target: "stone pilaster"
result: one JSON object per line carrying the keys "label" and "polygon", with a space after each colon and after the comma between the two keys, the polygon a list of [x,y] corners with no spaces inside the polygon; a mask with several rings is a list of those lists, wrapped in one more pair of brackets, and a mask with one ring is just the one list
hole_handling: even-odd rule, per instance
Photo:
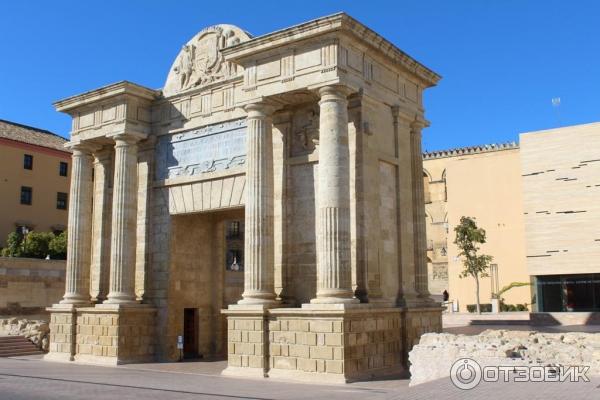
{"label": "stone pilaster", "polygon": [[327,86],[319,89],[320,97],[319,159],[318,172],[317,223],[318,230],[317,241],[317,297],[310,303],[338,303],[359,302],[354,298],[351,283],[350,244],[350,213],[348,123],[348,105],[347,96],[350,90],[341,86]]}
{"label": "stone pilaster", "polygon": [[418,296],[423,299],[430,299],[430,294],[428,290],[427,261],[426,263],[426,228],[424,194],[423,169],[422,152],[422,136],[421,131],[424,124],[420,120],[416,120],[411,125],[411,132],[410,137],[411,143],[413,186],[413,222],[415,261],[415,283]]}
{"label": "stone pilaster", "polygon": [[276,304],[274,288],[274,205],[273,201],[274,193],[273,160],[272,129],[272,119],[273,107],[264,103],[254,103],[246,106],[247,116],[247,149],[246,172],[245,237],[244,294],[238,304]]}
{"label": "stone pilaster", "polygon": [[131,304],[136,303],[135,286],[136,227],[137,211],[137,188],[138,184],[137,163],[137,144],[139,137],[132,135],[116,135],[115,140],[115,158],[113,194],[111,240],[110,277],[110,290],[106,304]]}
{"label": "stone pilaster", "polygon": [[392,109],[394,120],[394,127],[396,134],[398,161],[398,202],[399,206],[398,229],[398,246],[400,257],[400,290],[398,294],[398,304],[406,306],[414,304],[417,300],[417,295],[415,279],[415,244],[414,229],[413,182],[413,161],[411,145],[411,130],[410,123],[414,118],[401,111],[398,106]]}
{"label": "stone pilaster", "polygon": [[110,264],[110,246],[111,212],[112,206],[111,202],[112,196],[111,174],[112,170],[112,156],[110,147],[94,153],[94,197],[92,237],[91,282],[91,291],[92,301],[99,302],[106,300],[109,288]]}
{"label": "stone pilaster", "polygon": [[90,303],[90,272],[92,217],[92,147],[82,144],[75,144],[71,145],[72,152],[72,172],[69,203],[69,211],[66,274],[66,289],[64,297],[60,302],[61,304],[84,305]]}

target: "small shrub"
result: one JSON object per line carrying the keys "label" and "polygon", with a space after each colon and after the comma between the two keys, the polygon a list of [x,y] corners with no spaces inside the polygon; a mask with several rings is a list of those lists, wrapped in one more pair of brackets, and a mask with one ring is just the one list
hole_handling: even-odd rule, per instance
{"label": "small shrub", "polygon": [[52,259],[58,259],[62,260],[66,259],[67,251],[67,232],[65,231],[57,235],[53,235],[53,237],[49,243],[49,247],[50,255]]}
{"label": "small shrub", "polygon": [[513,305],[515,304],[510,304],[500,303],[500,311],[503,312],[511,312],[524,311],[528,311],[528,308],[526,304],[519,304]]}
{"label": "small shrub", "polygon": [[11,232],[7,238],[6,247],[2,251],[2,256],[7,257],[22,257],[23,251],[22,240],[23,242],[23,234],[15,232]]}
{"label": "small shrub", "polygon": [[[492,311],[492,307],[491,303],[482,303],[484,304],[480,304],[481,313],[482,312],[490,312]],[[470,313],[476,313],[477,311],[477,305],[475,304],[469,304],[465,307],[467,307],[467,311]]]}
{"label": "small shrub", "polygon": [[50,254],[49,247],[50,241],[54,238],[54,234],[50,232],[37,232],[33,231],[26,235],[23,241],[23,256],[33,258],[46,258]]}

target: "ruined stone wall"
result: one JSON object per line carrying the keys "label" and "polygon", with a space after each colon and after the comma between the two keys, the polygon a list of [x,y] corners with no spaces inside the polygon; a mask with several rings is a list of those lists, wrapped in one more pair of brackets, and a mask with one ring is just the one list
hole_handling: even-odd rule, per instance
{"label": "ruined stone wall", "polygon": [[482,333],[474,336],[456,335],[444,333],[431,333],[423,335],[418,345],[414,346],[409,356],[411,377],[411,386],[437,379],[448,377],[453,363],[462,358],[469,358],[474,360],[481,366],[527,366],[535,365],[590,366],[589,375],[600,375],[600,334],[594,333],[542,333],[530,331],[487,330]]}

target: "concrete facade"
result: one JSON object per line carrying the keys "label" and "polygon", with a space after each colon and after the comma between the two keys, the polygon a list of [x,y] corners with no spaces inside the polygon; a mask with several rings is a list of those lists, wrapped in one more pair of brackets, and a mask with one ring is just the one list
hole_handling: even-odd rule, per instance
{"label": "concrete facade", "polygon": [[[584,316],[586,312],[600,311],[600,230],[598,222],[600,218],[600,206],[597,200],[600,188],[600,123],[592,123],[521,134],[522,186],[523,193],[527,270],[534,282],[533,293],[538,299],[536,310],[550,313],[557,312],[574,312],[578,314],[571,317],[586,323],[597,323],[597,316]],[[547,319],[559,321],[566,318],[548,314]]]}
{"label": "concrete facade", "polygon": [[73,180],[70,213],[66,295],[52,309],[50,359],[106,363],[123,363],[149,359],[172,360],[179,358],[178,337],[183,336],[183,353],[209,357],[228,356],[227,374],[273,376],[341,382],[397,372],[406,367],[406,354],[422,333],[441,330],[441,308],[429,296],[427,280],[424,195],[420,133],[425,126],[422,91],[436,84],[440,77],[346,14],[335,14],[253,39],[236,26],[220,25],[204,29],[185,44],[173,64],[163,90],[151,90],[125,81],[56,102],[56,108],[73,116],[70,146],[73,150]]}

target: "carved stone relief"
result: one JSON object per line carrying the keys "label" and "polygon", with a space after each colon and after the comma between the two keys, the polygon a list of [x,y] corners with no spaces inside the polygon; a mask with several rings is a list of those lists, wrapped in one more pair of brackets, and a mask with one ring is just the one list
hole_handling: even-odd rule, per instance
{"label": "carved stone relief", "polygon": [[312,105],[297,109],[294,113],[292,119],[292,133],[291,156],[297,156],[312,153],[318,144],[319,130],[319,108],[317,104]]}
{"label": "carved stone relief", "polygon": [[239,75],[241,71],[235,64],[225,61],[221,51],[226,47],[232,46],[250,39],[249,35],[240,29],[232,25],[217,25],[205,29],[200,32],[186,44],[182,48],[171,68],[163,91],[166,97],[193,88],[199,87]]}

